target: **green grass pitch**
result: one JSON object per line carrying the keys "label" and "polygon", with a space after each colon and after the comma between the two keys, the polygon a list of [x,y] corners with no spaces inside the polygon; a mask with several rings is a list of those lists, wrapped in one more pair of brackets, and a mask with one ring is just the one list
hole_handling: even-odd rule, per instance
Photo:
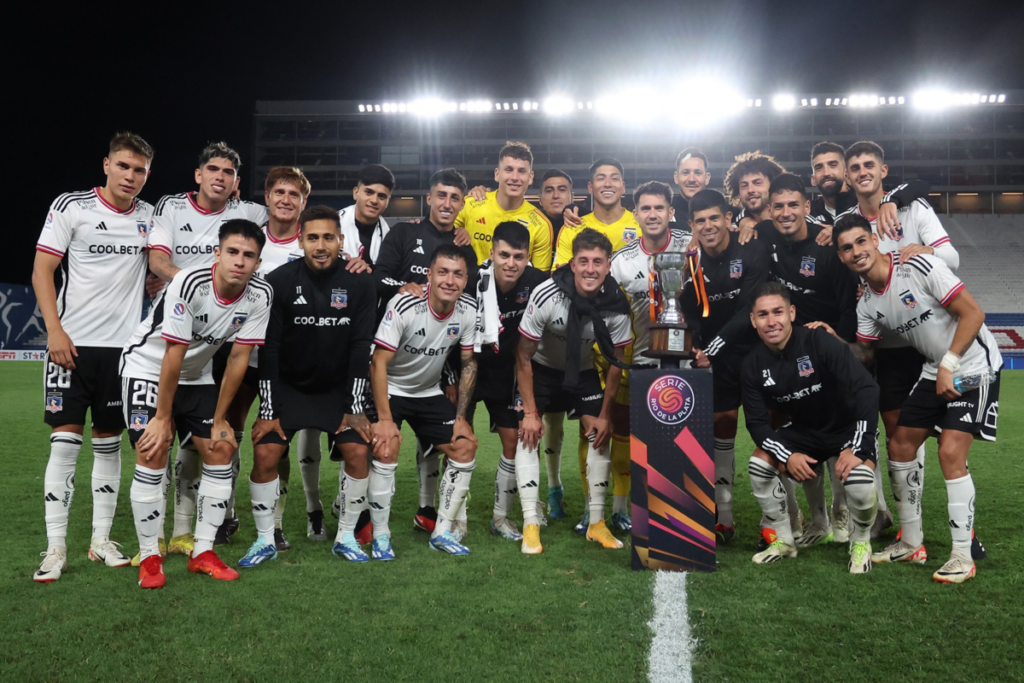
{"label": "green grass pitch", "polygon": [[[0,633],[4,681],[345,680],[450,681],[633,681],[646,679],[653,574],[629,571],[627,551],[602,551],[571,532],[575,519],[560,520],[541,532],[546,552],[537,558],[520,555],[517,545],[487,534],[499,442],[485,431],[485,410],[476,423],[481,439],[470,504],[469,558],[451,558],[428,550],[425,534],[411,531],[417,493],[410,438],[405,441],[392,519],[397,562],[353,565],[330,554],[330,544],[306,541],[301,482],[295,469],[284,524],[294,548],[230,584],[186,573],[184,557],[171,556],[165,566],[169,584],[161,592],[139,590],[136,569],[111,569],[89,562],[91,449],[86,439],[77,470],[78,485],[69,528],[69,568],[59,582],[39,586],[30,580],[46,543],[41,496],[49,432],[41,420],[40,363],[0,364],[0,469],[5,527],[12,542],[0,556],[0,576],[6,625]],[[999,444],[977,444],[971,464],[978,491],[978,531],[989,552],[975,580],[958,587],[933,584],[929,575],[949,554],[944,492],[936,460],[930,457],[926,478],[925,523],[930,562],[924,567],[881,567],[861,578],[846,574],[845,549],[837,545],[803,551],[798,559],[762,568],[750,563],[758,514],[743,466],[751,444],[744,432],[738,439],[736,506],[740,535],[720,552],[718,573],[689,576],[690,619],[695,635],[694,676],[698,681],[1011,680],[1020,675],[1024,654],[1024,540],[1019,523],[1024,491],[1024,465],[1019,454],[1024,437],[1024,374],[1007,372],[1003,379]],[[128,497],[133,461],[124,442],[122,487],[113,535],[132,554],[137,548]],[[567,425],[562,469],[570,513],[576,516],[584,504],[576,466],[575,425]],[[235,563],[254,538],[246,485],[241,487],[237,509],[243,526],[231,545],[217,549],[226,562]],[[321,495],[327,506],[337,490],[337,464],[323,462]],[[251,462],[251,445],[243,446],[243,475]]]}

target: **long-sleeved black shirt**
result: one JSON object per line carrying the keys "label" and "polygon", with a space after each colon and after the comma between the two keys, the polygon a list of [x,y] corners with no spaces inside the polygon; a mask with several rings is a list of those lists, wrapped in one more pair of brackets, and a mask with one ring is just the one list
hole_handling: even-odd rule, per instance
{"label": "long-sleeved black shirt", "polygon": [[784,464],[795,447],[770,426],[769,410],[774,410],[789,416],[796,427],[827,434],[842,434],[848,430],[853,438],[852,450],[859,458],[866,458],[873,452],[878,418],[879,387],[846,344],[821,329],[810,329],[794,326],[790,339],[781,352],[776,353],[760,342],[745,358],[741,373],[744,414],[747,428],[755,444]]}
{"label": "long-sleeved black shirt", "polygon": [[369,274],[354,274],[346,271],[342,260],[326,272],[315,272],[301,258],[275,269],[266,278],[276,292],[265,343],[259,358],[261,401],[260,416],[267,420],[278,416],[280,392],[274,391],[276,384],[282,382],[304,393],[317,394],[343,390],[346,414],[362,412],[362,400],[367,383],[371,344],[375,330],[376,295],[373,282]]}
{"label": "long-sleeved black shirt", "polygon": [[[836,209],[832,210],[825,204],[823,196],[819,194],[811,203],[810,215],[818,222],[833,225],[836,217],[859,203],[854,190],[846,190],[838,194],[835,201]],[[915,200],[921,198],[926,198],[930,188],[930,184],[924,181],[917,180],[903,183],[887,193],[883,199],[883,203],[895,203],[897,209],[907,206]]]}

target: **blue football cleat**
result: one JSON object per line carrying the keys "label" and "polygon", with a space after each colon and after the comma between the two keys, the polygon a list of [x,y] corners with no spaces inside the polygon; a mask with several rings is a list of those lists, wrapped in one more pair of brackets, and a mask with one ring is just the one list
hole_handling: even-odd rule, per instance
{"label": "blue football cleat", "polygon": [[273,560],[277,558],[278,553],[275,545],[261,536],[254,542],[246,553],[238,562],[239,566],[245,568],[252,568],[257,566],[268,560]]}
{"label": "blue football cleat", "polygon": [[469,548],[458,542],[451,532],[446,532],[436,536],[432,536],[429,543],[431,549],[445,552],[451,555],[466,555],[470,554]]}
{"label": "blue football cleat", "polygon": [[589,509],[590,508],[586,508],[583,514],[579,523],[574,527],[574,531],[579,534],[584,535],[586,534],[590,524]]}
{"label": "blue football cleat", "polygon": [[548,516],[552,519],[561,519],[567,517],[563,505],[563,498],[564,492],[562,486],[548,487]]}
{"label": "blue football cleat", "polygon": [[344,533],[341,541],[335,543],[332,549],[333,554],[354,563],[364,563],[369,561],[369,557],[361,548],[353,533]]}
{"label": "blue football cleat", "polygon": [[373,539],[372,552],[372,559],[382,561],[390,561],[395,560],[395,555],[392,546],[389,534],[384,534]]}
{"label": "blue football cleat", "polygon": [[612,513],[611,522],[613,527],[623,532],[630,533],[632,528],[632,524],[631,519],[628,513],[624,511],[621,511]]}

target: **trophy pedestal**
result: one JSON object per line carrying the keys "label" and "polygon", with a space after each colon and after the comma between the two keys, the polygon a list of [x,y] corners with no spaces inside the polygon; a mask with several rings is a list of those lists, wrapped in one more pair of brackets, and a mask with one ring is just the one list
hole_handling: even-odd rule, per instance
{"label": "trophy pedestal", "polygon": [[693,359],[694,355],[692,348],[692,334],[685,323],[650,323],[650,348],[646,355],[660,359],[662,368],[679,368],[681,361]]}

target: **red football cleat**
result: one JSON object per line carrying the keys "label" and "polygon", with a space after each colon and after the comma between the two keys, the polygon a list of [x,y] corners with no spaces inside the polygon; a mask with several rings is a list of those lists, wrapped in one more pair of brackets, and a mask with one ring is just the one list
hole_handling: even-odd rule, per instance
{"label": "red football cleat", "polygon": [[165,558],[158,554],[147,557],[140,563],[139,576],[139,586],[145,589],[158,589],[164,587],[166,583],[166,578],[162,566]]}
{"label": "red football cleat", "polygon": [[367,522],[362,528],[358,528],[354,534],[357,541],[362,547],[373,542],[373,538],[372,534],[373,530],[373,526],[372,522]]}
{"label": "red football cleat", "polygon": [[188,560],[188,569],[190,572],[207,574],[215,579],[227,581],[236,580],[239,576],[238,572],[223,563],[214,551],[210,550],[199,555],[198,557],[190,556]]}
{"label": "red football cleat", "polygon": [[425,531],[432,534],[436,526],[437,514],[436,509],[432,507],[420,507],[417,512],[414,518],[414,529]]}

